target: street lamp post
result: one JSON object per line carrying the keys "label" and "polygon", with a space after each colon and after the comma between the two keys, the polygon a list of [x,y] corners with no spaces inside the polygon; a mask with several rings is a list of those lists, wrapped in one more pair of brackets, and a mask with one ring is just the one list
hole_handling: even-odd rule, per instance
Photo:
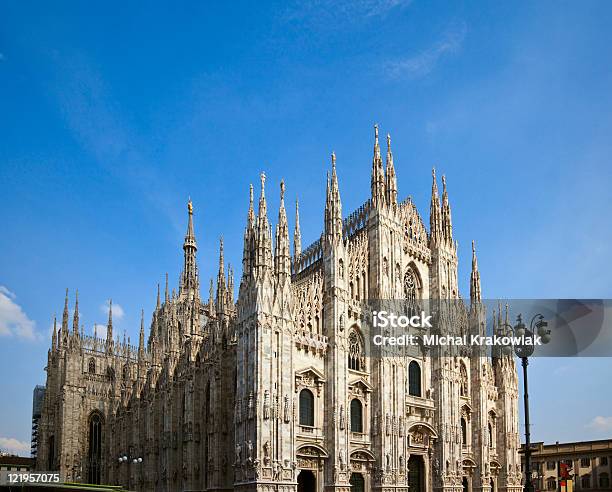
{"label": "street lamp post", "polygon": [[131,481],[130,464],[132,463],[136,465],[138,464],[142,464],[143,460],[142,457],[129,456],[126,454],[120,454],[118,459],[118,463],[121,464],[125,463],[128,465],[127,470],[127,479],[128,483],[127,486],[129,490],[131,487]]}
{"label": "street lamp post", "polygon": [[535,347],[534,343],[536,330],[542,341],[545,344],[549,343],[551,338],[551,332],[542,314],[538,314],[534,315],[530,323],[530,327],[528,330],[522,320],[522,314],[517,315],[517,324],[513,327],[507,324],[502,325],[509,331],[512,332],[518,337],[524,337],[524,340],[530,340],[531,343],[518,344],[514,346],[515,355],[520,358],[523,372],[525,428],[525,492],[533,492],[533,487],[531,469],[531,443],[530,428],[529,405],[528,382],[527,368],[529,363],[528,358],[533,354]]}

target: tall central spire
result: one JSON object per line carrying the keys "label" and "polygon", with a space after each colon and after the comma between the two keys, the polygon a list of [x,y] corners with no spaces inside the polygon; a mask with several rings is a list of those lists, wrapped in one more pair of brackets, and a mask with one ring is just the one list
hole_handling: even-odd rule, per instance
{"label": "tall central spire", "polygon": [[183,246],[184,254],[184,265],[180,285],[180,293],[193,292],[197,297],[199,288],[198,281],[198,276],[196,258],[197,247],[193,224],[193,205],[190,198],[187,205],[188,211],[188,226]]}

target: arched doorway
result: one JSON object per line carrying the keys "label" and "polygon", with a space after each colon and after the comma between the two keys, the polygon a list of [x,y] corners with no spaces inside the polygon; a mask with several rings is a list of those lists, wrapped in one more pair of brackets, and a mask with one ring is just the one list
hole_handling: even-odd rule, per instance
{"label": "arched doorway", "polygon": [[297,479],[298,483],[297,492],[316,492],[316,480],[315,476],[312,471],[308,470],[302,470],[299,474]]}
{"label": "arched doorway", "polygon": [[425,492],[424,479],[424,465],[423,458],[418,455],[411,455],[408,461],[408,480],[409,488],[410,492]]}
{"label": "arched doorway", "polygon": [[350,483],[352,487],[350,492],[364,492],[365,490],[365,483],[363,475],[359,473],[352,473],[350,479]]}

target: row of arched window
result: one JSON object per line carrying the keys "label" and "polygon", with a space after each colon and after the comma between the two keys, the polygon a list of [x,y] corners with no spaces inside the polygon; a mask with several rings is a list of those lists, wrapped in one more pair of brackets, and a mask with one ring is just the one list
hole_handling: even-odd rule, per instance
{"label": "row of arched window", "polygon": [[[88,366],[88,373],[94,375],[92,374],[96,374],[96,362],[93,357],[89,359]],[[128,379],[129,375],[129,365],[125,364],[122,370],[122,375],[123,379]],[[106,374],[110,379],[114,379],[114,374],[115,376],[114,369],[108,365],[107,369]]]}
{"label": "row of arched window", "polygon": [[[314,427],[315,423],[315,398],[313,393],[308,389],[302,389],[299,396],[299,424],[302,426]],[[357,398],[353,398],[350,403],[350,431],[359,433],[363,432],[364,427],[363,422],[363,403]]]}
{"label": "row of arched window", "polygon": [[[365,371],[366,367],[365,362],[365,354],[363,341],[359,333],[354,329],[349,333],[348,344],[348,356],[347,365],[350,370],[361,371]],[[408,368],[408,395],[422,397],[422,381],[421,368],[418,362],[411,361]]]}

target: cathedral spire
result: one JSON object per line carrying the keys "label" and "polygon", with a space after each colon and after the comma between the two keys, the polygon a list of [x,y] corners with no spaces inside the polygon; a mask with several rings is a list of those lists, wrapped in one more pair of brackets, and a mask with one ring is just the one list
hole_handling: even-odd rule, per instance
{"label": "cathedral spire", "polygon": [[336,156],[333,151],[331,155],[332,167],[331,183],[328,186],[328,196],[326,206],[326,233],[330,241],[339,242],[342,238],[342,208],[336,169]]}
{"label": "cathedral spire", "polygon": [[382,206],[385,202],[385,179],[379,143],[378,130],[378,125],[374,124],[375,135],[374,152],[372,165],[371,182],[371,192],[373,205],[377,207]]}
{"label": "cathedral spire", "polygon": [[226,289],[224,269],[224,247],[223,236],[221,236],[219,243],[219,262],[217,282],[217,302],[218,310],[223,307]]}
{"label": "cathedral spire", "polygon": [[160,302],[160,285],[158,282],[157,287],[157,291],[156,306],[156,310],[159,310],[161,305]]}
{"label": "cathedral spire", "polygon": [[57,347],[57,318],[58,317],[54,316],[53,326],[52,343],[52,350],[55,351]]}
{"label": "cathedral spire", "polygon": [[165,302],[166,304],[169,300],[169,287],[168,278],[168,274],[166,271],[165,278]]}
{"label": "cathedral spire", "polygon": [[272,267],[271,231],[267,215],[267,206],[265,194],[265,183],[266,177],[263,171],[260,176],[261,184],[261,193],[259,201],[259,205],[257,223],[257,231],[255,240],[256,244],[255,259],[255,263],[254,267],[257,269],[257,274],[260,275],[266,270]]}
{"label": "cathedral spire", "polygon": [[109,307],[108,318],[107,329],[106,340],[107,350],[112,349],[113,343],[113,334],[112,311],[112,299],[110,299],[109,302]]}
{"label": "cathedral spire", "polygon": [[389,134],[387,134],[387,146],[386,169],[386,182],[387,202],[390,207],[397,206],[397,182],[392,153],[391,148],[391,138]]}
{"label": "cathedral spire", "polygon": [[180,288],[180,293],[192,292],[197,296],[198,286],[198,279],[196,257],[197,247],[193,224],[193,205],[190,198],[187,205],[188,211],[188,226],[183,246],[184,254],[184,264]]}
{"label": "cathedral spire", "polygon": [[430,207],[430,239],[432,244],[438,244],[441,238],[442,230],[440,203],[435,172],[435,167],[432,170],[432,189]]}
{"label": "cathedral spire", "polygon": [[259,202],[258,215],[261,222],[262,217],[266,217],[267,211],[267,206],[265,194],[265,184],[266,176],[264,172],[260,173],[261,189]]}
{"label": "cathedral spire", "polygon": [[249,205],[247,217],[247,223],[244,234],[243,242],[242,279],[250,278],[253,265],[253,250],[255,219],[253,191],[253,185],[250,183],[249,190]]}
{"label": "cathedral spire", "polygon": [[443,188],[442,201],[441,213],[442,229],[442,233],[444,238],[448,244],[452,245],[453,241],[452,236],[452,229],[451,208],[449,202],[446,183],[446,179],[444,175],[442,177]]}
{"label": "cathedral spire", "polygon": [[142,360],[144,356],[144,309],[142,309],[141,312],[141,317],[140,330],[139,337],[138,358],[140,360]]}
{"label": "cathedral spire", "polygon": [[470,298],[472,305],[481,302],[481,287],[480,274],[478,268],[477,258],[475,246],[475,242],[472,240],[472,267],[470,281]]}
{"label": "cathedral spire", "polygon": [[78,290],[76,290],[75,297],[75,305],[73,319],[73,331],[74,335],[78,336],[79,334],[79,316],[78,295]]}
{"label": "cathedral spire", "polygon": [[285,188],[284,180],[281,180],[280,187],[280,203],[278,219],[276,230],[275,257],[275,273],[280,276],[289,276],[291,272],[290,267],[290,245],[289,238],[288,223],[284,200]]}
{"label": "cathedral spire", "polygon": [[228,263],[227,284],[227,288],[228,298],[230,303],[233,304],[234,288],[234,271],[232,265]]}
{"label": "cathedral spire", "polygon": [[66,288],[65,295],[65,300],[62,319],[62,336],[63,334],[68,332],[68,322],[69,318],[68,301],[68,288]]}
{"label": "cathedral spire", "polygon": [[68,342],[69,331],[68,324],[69,319],[68,300],[68,287],[65,294],[65,300],[62,319],[61,333],[60,337],[63,345],[67,344]]}
{"label": "cathedral spire", "polygon": [[212,310],[214,306],[214,283],[212,278],[210,278],[209,295],[209,308],[212,314]]}
{"label": "cathedral spire", "polygon": [[253,186],[254,185],[250,184],[249,191],[250,198],[249,201],[249,207],[247,220],[248,224],[247,224],[249,228],[253,228],[255,220],[254,203],[254,199]]}
{"label": "cathedral spire", "polygon": [[294,257],[297,258],[301,253],[301,235],[299,219],[299,203],[296,197],[295,219],[294,242]]}

